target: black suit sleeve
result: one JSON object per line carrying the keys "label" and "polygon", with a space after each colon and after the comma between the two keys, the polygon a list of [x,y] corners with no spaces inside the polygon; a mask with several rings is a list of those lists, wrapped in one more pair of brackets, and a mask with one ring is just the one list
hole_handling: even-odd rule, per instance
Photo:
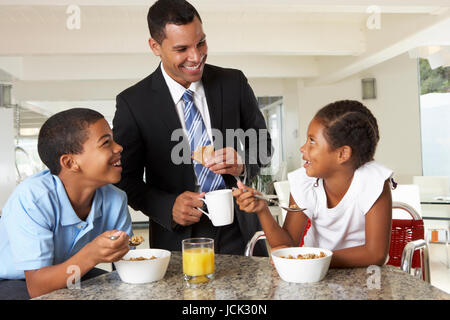
{"label": "black suit sleeve", "polygon": [[172,215],[166,213],[171,212],[177,195],[165,192],[154,187],[150,184],[144,182],[145,155],[146,151],[136,120],[129,106],[124,98],[119,95],[116,100],[116,112],[113,121],[113,133],[115,141],[123,147],[122,158],[121,160],[123,169],[121,181],[116,184],[119,188],[125,191],[128,197],[128,203],[134,210],[139,210],[149,217],[154,221],[168,230],[172,230]]}

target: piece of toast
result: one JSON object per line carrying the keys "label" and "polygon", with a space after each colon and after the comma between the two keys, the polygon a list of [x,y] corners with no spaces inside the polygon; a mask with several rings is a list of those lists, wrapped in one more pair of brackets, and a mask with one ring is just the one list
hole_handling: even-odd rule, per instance
{"label": "piece of toast", "polygon": [[205,165],[206,161],[214,157],[214,147],[213,145],[210,145],[206,146],[200,146],[194,151],[192,155],[192,159],[202,164],[203,165]]}

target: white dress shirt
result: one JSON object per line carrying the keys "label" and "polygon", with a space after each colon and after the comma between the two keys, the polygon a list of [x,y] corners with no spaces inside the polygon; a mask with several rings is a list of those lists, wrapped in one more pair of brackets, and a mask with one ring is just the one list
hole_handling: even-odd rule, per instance
{"label": "white dress shirt", "polygon": [[[161,62],[161,67],[162,73],[168,87],[173,100],[186,138],[188,137],[185,123],[184,110],[184,102],[182,98],[183,95],[187,89],[171,78],[166,72],[162,63]],[[201,80],[192,83],[188,89],[194,92],[193,96],[195,105],[200,113],[202,117],[210,142],[212,142],[212,134],[210,118],[209,111],[204,90]]]}

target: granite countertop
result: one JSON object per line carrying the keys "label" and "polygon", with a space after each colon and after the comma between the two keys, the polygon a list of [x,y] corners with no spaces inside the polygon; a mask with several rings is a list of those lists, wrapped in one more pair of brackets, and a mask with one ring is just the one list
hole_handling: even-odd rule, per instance
{"label": "granite countertop", "polygon": [[[160,281],[144,284],[129,284],[122,282],[116,271],[82,282],[80,289],[61,289],[35,299],[74,299],[91,300],[98,299],[107,300],[112,299],[153,300],[251,300],[255,299],[264,300],[273,300],[350,299],[363,300],[418,299],[422,300],[433,299],[443,299],[450,300],[450,295],[431,285],[404,272],[398,268],[391,266],[383,266],[376,271],[366,268],[338,269],[330,269],[324,279],[318,283],[304,284],[289,283],[281,280],[275,268],[270,263],[268,258],[215,254],[215,279],[209,283],[200,285],[196,288],[190,288],[185,285],[182,273],[181,252],[172,252],[171,260],[164,278]],[[381,276],[379,283],[370,281],[376,276],[378,271]]]}

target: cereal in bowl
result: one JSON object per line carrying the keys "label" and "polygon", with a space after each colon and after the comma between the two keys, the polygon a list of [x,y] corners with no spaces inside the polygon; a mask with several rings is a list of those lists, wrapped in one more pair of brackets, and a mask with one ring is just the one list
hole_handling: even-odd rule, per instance
{"label": "cereal in bowl", "polygon": [[290,259],[314,259],[326,257],[326,255],[325,253],[321,251],[320,254],[309,253],[307,254],[298,254],[297,257],[291,256],[293,255],[288,255],[287,257],[283,256],[281,256],[281,258]]}

